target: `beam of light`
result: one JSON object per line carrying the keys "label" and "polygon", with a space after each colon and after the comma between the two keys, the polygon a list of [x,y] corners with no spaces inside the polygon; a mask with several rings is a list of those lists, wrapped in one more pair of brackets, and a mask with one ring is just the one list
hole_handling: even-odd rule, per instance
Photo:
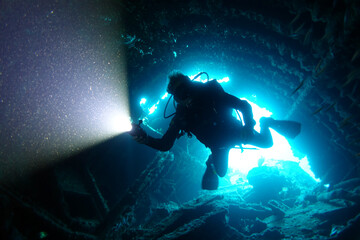
{"label": "beam of light", "polygon": [[[230,182],[235,185],[237,179],[246,177],[247,173],[253,168],[258,166],[258,160],[262,159],[269,165],[275,165],[277,161],[282,161],[282,160],[298,162],[300,167],[307,173],[316,181],[321,181],[315,178],[314,174],[311,170],[307,158],[300,159],[294,156],[293,152],[289,143],[286,138],[281,135],[274,130],[270,129],[273,139],[274,146],[268,149],[264,149],[258,148],[257,150],[249,149],[250,150],[245,149],[242,153],[242,150],[238,148],[234,148],[230,150],[229,155],[229,162]],[[246,99],[243,99],[248,101],[252,107],[254,118],[257,123],[254,127],[256,131],[260,131],[259,120],[263,116],[267,117],[271,116],[272,113],[265,108],[261,108],[255,104]],[[244,148],[253,148],[253,146],[249,145],[243,145]]]}
{"label": "beam of light", "polygon": [[104,115],[104,117],[103,122],[99,125],[104,126],[103,132],[109,134],[110,136],[114,134],[115,135],[121,134],[121,133],[129,131],[132,129],[131,120],[128,114],[124,113],[120,113],[122,112],[114,109],[114,111],[110,111],[108,115]]}
{"label": "beam of light", "polygon": [[[74,3],[70,9],[66,2],[55,5],[49,16],[49,6],[39,7],[30,3],[14,5],[3,12],[8,28],[4,29],[0,42],[5,52],[1,55],[5,64],[0,67],[0,108],[2,116],[0,122],[1,147],[0,154],[0,176],[1,180],[11,176],[18,176],[46,166],[56,161],[70,156],[128,130],[130,126],[126,65],[124,52],[118,42],[119,24],[104,18],[93,6],[86,3],[78,4]],[[18,21],[30,21],[22,28],[17,25]],[[107,8],[109,15],[114,10]]]}

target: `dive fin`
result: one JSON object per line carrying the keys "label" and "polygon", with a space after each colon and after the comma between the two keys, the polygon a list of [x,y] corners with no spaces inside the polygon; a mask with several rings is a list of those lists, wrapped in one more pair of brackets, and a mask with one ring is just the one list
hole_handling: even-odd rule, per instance
{"label": "dive fin", "polygon": [[202,189],[209,190],[215,190],[217,189],[219,184],[219,180],[217,175],[214,170],[212,164],[206,164],[208,165],[202,179]]}
{"label": "dive fin", "polygon": [[291,138],[292,139],[294,138],[300,133],[301,129],[301,124],[297,122],[293,121],[281,120],[273,120],[269,125],[269,127],[273,129],[279,133],[280,134],[287,138]]}

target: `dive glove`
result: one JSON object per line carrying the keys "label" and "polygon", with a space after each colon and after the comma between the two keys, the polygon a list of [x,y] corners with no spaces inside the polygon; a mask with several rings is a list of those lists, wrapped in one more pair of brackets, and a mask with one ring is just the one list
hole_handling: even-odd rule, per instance
{"label": "dive glove", "polygon": [[148,139],[148,135],[147,134],[141,127],[142,119],[141,121],[140,119],[138,124],[132,123],[132,130],[128,132],[133,138],[136,142],[143,144],[146,144]]}

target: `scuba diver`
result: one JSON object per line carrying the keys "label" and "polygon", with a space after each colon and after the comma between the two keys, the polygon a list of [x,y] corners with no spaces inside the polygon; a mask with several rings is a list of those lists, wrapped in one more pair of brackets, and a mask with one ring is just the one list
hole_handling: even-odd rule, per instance
{"label": "scuba diver", "polygon": [[[168,76],[169,80],[167,88],[167,92],[171,94],[177,103],[176,107],[176,111],[167,131],[162,138],[154,138],[150,136],[137,124],[138,129],[131,134],[136,141],[161,151],[169,151],[174,144],[175,140],[186,133],[195,135],[199,141],[212,151],[206,163],[207,167],[202,179],[202,188],[209,190],[217,190],[219,183],[218,177],[224,177],[228,168],[228,154],[230,149],[238,145],[247,144],[253,145],[262,148],[270,148],[273,144],[273,142],[269,126],[284,136],[293,138],[299,134],[301,127],[300,123],[289,121],[281,121],[263,117],[260,120],[260,133],[254,130],[255,122],[252,111],[251,105],[247,102],[225,92],[221,86],[216,80],[212,80],[205,83],[195,82],[188,77],[180,72],[175,71]],[[240,111],[242,114],[244,124],[233,116],[233,110]]]}

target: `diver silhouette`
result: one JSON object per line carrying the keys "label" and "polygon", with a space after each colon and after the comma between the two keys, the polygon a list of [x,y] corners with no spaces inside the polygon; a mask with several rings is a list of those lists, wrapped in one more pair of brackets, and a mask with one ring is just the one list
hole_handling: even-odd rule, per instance
{"label": "diver silhouette", "polygon": [[[224,177],[228,168],[228,156],[229,150],[237,145],[248,144],[263,148],[270,148],[273,144],[273,142],[269,126],[286,137],[293,138],[299,134],[301,129],[300,123],[289,121],[281,121],[263,117],[260,120],[260,133],[254,130],[255,122],[252,111],[251,105],[247,102],[225,92],[221,86],[215,79],[204,83],[192,81],[189,77],[180,72],[174,71],[169,76],[169,82],[167,88],[167,92],[173,95],[175,101],[177,102],[176,111],[167,131],[162,138],[154,138],[150,136],[142,129],[138,126],[137,131],[132,134],[135,141],[146,145],[161,151],[166,151],[170,150],[176,139],[180,137],[185,133],[196,135],[196,138],[212,151],[206,163],[207,167],[202,180],[202,188],[209,190],[217,190],[219,183],[218,177]],[[233,116],[233,109],[242,113],[244,124]]]}

